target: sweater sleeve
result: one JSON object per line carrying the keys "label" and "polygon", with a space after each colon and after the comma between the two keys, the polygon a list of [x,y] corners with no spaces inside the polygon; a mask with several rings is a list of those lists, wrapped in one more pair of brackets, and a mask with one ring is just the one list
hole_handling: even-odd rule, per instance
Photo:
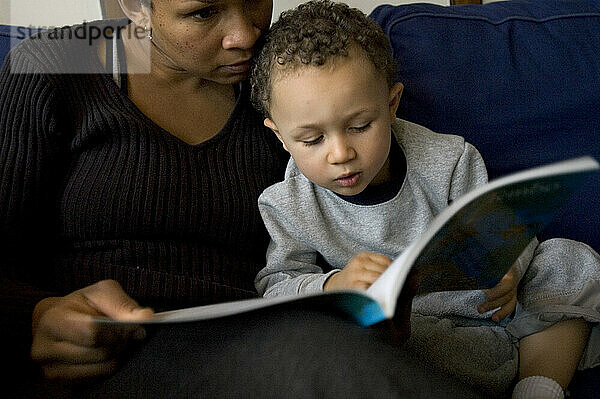
{"label": "sweater sleeve", "polygon": [[290,209],[289,204],[280,204],[281,196],[276,194],[277,190],[272,187],[264,192],[259,198],[259,210],[271,238],[267,251],[267,264],[257,275],[255,279],[255,285],[259,294],[266,297],[322,292],[324,283],[329,276],[339,270],[336,269],[324,274],[322,267],[317,266],[317,252],[301,240],[294,230],[294,225],[286,211]]}
{"label": "sweater sleeve", "polygon": [[0,304],[2,312],[0,327],[4,339],[25,339],[31,335],[31,314],[34,306],[41,299],[54,294],[42,289],[47,273],[51,273],[49,248],[55,243],[54,229],[56,217],[56,190],[60,184],[57,173],[65,157],[60,151],[56,133],[58,127],[54,102],[55,93],[47,75],[38,72],[41,60],[36,60],[33,54],[20,46],[13,49],[3,64],[0,74],[0,252]]}
{"label": "sweater sleeve", "polygon": [[465,141],[463,151],[458,160],[453,171],[449,195],[449,201],[453,201],[463,195],[488,181],[487,172],[483,159],[479,152],[474,146]]}

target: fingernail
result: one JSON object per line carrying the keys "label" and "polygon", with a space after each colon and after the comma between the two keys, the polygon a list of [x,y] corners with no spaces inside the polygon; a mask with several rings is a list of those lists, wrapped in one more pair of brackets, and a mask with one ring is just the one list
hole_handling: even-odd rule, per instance
{"label": "fingernail", "polygon": [[139,307],[141,308],[137,308],[132,311],[135,314],[147,313],[151,313],[154,311],[150,308],[146,307]]}

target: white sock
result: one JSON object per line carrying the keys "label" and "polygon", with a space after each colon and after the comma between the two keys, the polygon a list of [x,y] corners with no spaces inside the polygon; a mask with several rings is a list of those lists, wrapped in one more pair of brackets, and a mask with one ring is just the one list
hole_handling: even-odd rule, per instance
{"label": "white sock", "polygon": [[543,376],[531,376],[523,379],[518,382],[515,387],[512,394],[512,399],[564,399],[564,393],[561,386],[553,379]]}

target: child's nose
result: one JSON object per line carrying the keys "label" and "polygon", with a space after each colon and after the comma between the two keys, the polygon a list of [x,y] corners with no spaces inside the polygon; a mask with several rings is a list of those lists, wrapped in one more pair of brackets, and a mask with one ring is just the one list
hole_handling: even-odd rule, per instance
{"label": "child's nose", "polygon": [[356,152],[352,146],[343,138],[333,138],[330,142],[329,150],[327,159],[330,164],[339,164],[347,162],[355,158],[356,156]]}

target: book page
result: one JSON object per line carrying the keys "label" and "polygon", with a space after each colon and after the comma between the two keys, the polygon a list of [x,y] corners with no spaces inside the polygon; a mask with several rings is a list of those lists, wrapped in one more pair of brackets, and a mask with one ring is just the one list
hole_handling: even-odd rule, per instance
{"label": "book page", "polygon": [[363,291],[353,290],[340,290],[309,294],[304,294],[266,298],[255,298],[180,309],[156,313],[152,319],[141,321],[123,321],[102,317],[95,318],[96,322],[106,324],[157,324],[190,322],[230,316],[262,309],[288,305],[292,310],[295,306],[305,308],[310,307],[324,311],[341,313],[350,318],[357,323],[364,326],[372,325],[387,318],[382,308],[378,302]]}
{"label": "book page", "polygon": [[389,319],[393,316],[396,305],[396,300],[399,295],[411,268],[406,261],[416,243],[411,243],[403,253],[393,261],[390,265],[368,289],[366,293],[372,297],[380,303],[385,314]]}
{"label": "book page", "polygon": [[498,179],[479,187],[456,200],[435,217],[426,231],[401,254],[369,289],[368,293],[381,302],[388,317],[393,315],[397,300],[411,267],[417,268],[419,283],[418,294],[440,291],[465,290],[489,288],[497,284],[534,237],[548,224],[573,193],[582,185],[591,173],[599,169],[598,163],[592,157],[583,157],[527,170]]}
{"label": "book page", "polygon": [[485,193],[461,208],[431,239],[415,262],[415,267],[419,268],[420,284],[419,293],[438,291],[491,288],[496,285],[535,236],[541,232],[544,227],[550,223],[556,213],[572,194],[583,182],[584,174],[563,175],[548,176],[509,184]]}
{"label": "book page", "polygon": [[576,190],[584,184],[589,175],[599,169],[598,163],[592,157],[584,157],[526,170],[498,179],[479,187],[456,200],[438,215],[407,255],[406,262],[419,269],[419,294],[440,291],[489,288],[497,284],[534,237],[548,224]]}

